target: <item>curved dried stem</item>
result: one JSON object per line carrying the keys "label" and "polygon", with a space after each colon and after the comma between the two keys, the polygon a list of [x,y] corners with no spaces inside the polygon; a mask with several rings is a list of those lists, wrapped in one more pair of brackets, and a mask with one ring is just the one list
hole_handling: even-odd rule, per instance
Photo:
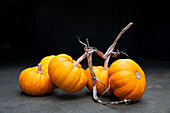
{"label": "curved dried stem", "polygon": [[106,58],[104,62],[104,68],[102,69],[107,70],[108,70],[108,65],[110,57],[110,55],[107,57]]}
{"label": "curved dried stem", "polygon": [[116,57],[121,54],[126,55],[124,56],[129,57],[128,54],[122,51],[119,51],[117,48],[117,52],[111,52],[112,57]]}
{"label": "curved dried stem", "polygon": [[102,52],[96,49],[95,50],[94,52],[98,54],[100,57],[104,59],[104,56]]}
{"label": "curved dried stem", "polygon": [[107,89],[103,92],[99,98],[98,102],[102,104],[119,104],[123,103],[128,104],[132,101],[128,100],[125,99],[120,101],[118,101],[106,102],[102,102],[101,99],[103,95],[107,92],[108,92],[108,91],[110,88],[110,82],[109,85]]}
{"label": "curved dried stem", "polygon": [[103,95],[107,92],[109,93],[109,95],[111,94],[107,91],[109,91],[110,87],[110,82],[109,85],[107,89],[100,95],[99,99],[101,99]]}
{"label": "curved dried stem", "polygon": [[133,23],[131,22],[123,29],[122,30],[118,35],[113,43],[108,49],[104,55],[105,62],[104,63],[104,69],[107,70],[108,70],[108,63],[111,55],[112,53],[112,57],[116,57],[121,54],[128,56],[127,54],[121,51],[120,53],[117,49],[117,52],[113,52],[114,49],[118,41],[125,31],[130,28]]}
{"label": "curved dried stem", "polygon": [[78,65],[81,61],[87,57],[87,53],[85,52],[82,56],[78,58],[76,62],[74,63],[74,67],[78,66]]}
{"label": "curved dried stem", "polygon": [[104,102],[99,99],[98,102],[105,105],[108,104],[122,104],[120,103],[130,104],[131,102],[131,100],[123,99],[125,100],[118,101],[106,102]]}
{"label": "curved dried stem", "polygon": [[[88,48],[89,46],[89,42],[87,37],[86,40],[87,44],[86,44],[79,39],[82,37],[78,37],[76,34],[76,36],[80,44],[81,43],[84,47],[84,49],[88,49],[86,48],[90,49]],[[95,47],[90,47],[92,50],[93,48],[93,52],[97,53],[100,57],[104,59],[104,57],[103,53],[96,48]],[[87,50],[85,50],[85,51],[86,51]]]}
{"label": "curved dried stem", "polygon": [[111,54],[111,53],[114,49],[117,43],[117,42],[126,30],[130,28],[133,23],[131,22],[123,29],[122,30],[118,35],[113,43],[108,49],[104,55],[104,59],[105,58],[109,55]]}
{"label": "curved dried stem", "polygon": [[82,37],[79,37],[76,35],[77,38],[80,44],[81,43],[86,49],[87,47],[88,46],[79,39]]}
{"label": "curved dried stem", "polygon": [[[104,83],[102,83],[96,76],[95,80],[102,84],[106,90],[107,90],[107,89]],[[109,92],[108,91],[108,93],[109,93]]]}
{"label": "curved dried stem", "polygon": [[[105,89],[107,89],[104,83],[101,82],[96,76],[93,70],[92,59],[92,53],[98,51],[95,47],[90,47],[89,44],[88,38],[86,38],[87,43],[87,47],[84,48],[86,57],[87,57],[88,61],[88,66],[90,70],[91,76],[92,74],[93,82],[94,83],[97,81],[103,85]],[[102,53],[101,52],[101,54],[102,54]],[[96,81],[95,82],[95,80],[96,80]]]}

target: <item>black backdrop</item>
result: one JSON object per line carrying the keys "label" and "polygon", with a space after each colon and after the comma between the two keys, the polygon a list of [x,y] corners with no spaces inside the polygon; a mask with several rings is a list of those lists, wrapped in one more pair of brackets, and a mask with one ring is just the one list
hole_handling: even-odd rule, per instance
{"label": "black backdrop", "polygon": [[132,56],[142,56],[154,58],[165,59],[170,59],[170,37],[169,30],[170,32],[169,23],[170,18],[169,15],[169,9],[168,2],[162,1],[147,2],[145,1],[138,1],[134,2],[117,0],[101,1],[91,1],[89,2],[84,0],[80,1],[52,0],[36,0],[32,1],[20,0],[1,0],[0,13],[0,26],[1,30],[0,37],[0,49],[1,57],[9,56],[14,54],[17,55],[34,55],[43,56],[53,54],[66,53],[75,57],[79,56],[84,52],[81,44],[79,44],[76,35],[81,36],[82,41],[85,41],[86,36],[89,40],[91,45],[94,46],[103,52],[111,45],[115,38],[124,26],[125,27],[130,21],[135,24],[127,31],[125,33],[119,41],[116,47],[126,52]]}

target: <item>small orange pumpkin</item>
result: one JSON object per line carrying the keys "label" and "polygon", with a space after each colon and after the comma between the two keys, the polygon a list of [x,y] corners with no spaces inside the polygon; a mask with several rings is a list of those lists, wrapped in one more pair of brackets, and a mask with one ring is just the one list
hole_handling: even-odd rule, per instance
{"label": "small orange pumpkin", "polygon": [[69,55],[63,54],[61,54],[56,56],[50,61],[49,66],[49,74],[51,79],[56,86],[61,89],[67,92],[69,92],[71,93],[79,91],[85,87],[87,82],[87,79],[85,71],[79,63],[77,66],[74,66],[75,61]]}
{"label": "small orange pumpkin", "polygon": [[22,90],[26,93],[30,95],[41,95],[50,93],[54,90],[55,86],[50,79],[48,72],[48,65],[53,56],[49,56],[44,58],[40,61],[44,64],[42,66],[40,62],[39,65],[31,68],[28,68],[22,71],[19,77],[19,85]]}
{"label": "small orange pumpkin", "polygon": [[[108,80],[109,79],[108,75],[108,71],[106,70],[104,70],[103,66],[93,66],[93,70],[96,76],[99,81],[96,80],[96,84],[97,92],[98,94],[102,94],[106,89],[104,88],[106,87],[107,89],[109,85]],[[89,68],[86,69],[87,81],[87,88],[91,91],[93,91],[93,83],[91,75]],[[110,88],[109,93],[110,94],[112,94],[112,90]],[[108,95],[107,91],[105,94],[106,95]],[[101,82],[104,84],[99,83]],[[105,84],[105,87],[104,86]]]}
{"label": "small orange pumpkin", "polygon": [[146,82],[145,75],[143,71],[139,65],[137,63],[130,59],[119,59],[112,63],[110,67],[109,68],[108,73],[109,77],[109,81],[113,90],[113,94],[119,98],[119,99],[124,100],[124,99],[131,100],[133,102],[134,102],[140,99],[143,95],[146,88]]}

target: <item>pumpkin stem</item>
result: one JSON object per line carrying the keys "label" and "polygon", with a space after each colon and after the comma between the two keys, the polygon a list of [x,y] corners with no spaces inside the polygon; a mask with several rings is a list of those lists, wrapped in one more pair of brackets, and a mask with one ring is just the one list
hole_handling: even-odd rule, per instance
{"label": "pumpkin stem", "polygon": [[104,93],[103,94],[106,92],[108,92],[109,93],[105,86],[105,84],[101,83],[103,82],[99,81],[95,74],[93,69],[92,58],[92,53],[97,51],[95,50],[97,49],[93,49],[95,48],[89,46],[88,38],[87,40],[86,38],[87,44],[87,48],[84,50],[87,52],[87,56],[88,66],[90,70],[91,75],[93,79],[92,82],[93,80],[93,96],[94,100],[98,102],[103,104],[103,103],[100,99],[102,96],[102,94],[100,98],[97,96],[97,95],[96,80],[102,84],[103,85],[104,85],[105,89],[106,89]]}
{"label": "pumpkin stem", "polygon": [[100,95],[99,99],[101,99],[101,98],[107,91],[109,94],[110,95],[109,91],[110,87],[110,82],[109,85],[107,89]]}
{"label": "pumpkin stem", "polygon": [[78,37],[76,34],[76,36],[80,44],[81,43],[84,47],[85,53],[79,58],[77,60],[74,64],[74,66],[77,66],[82,60],[86,58],[88,53],[93,53],[93,52],[97,53],[100,57],[104,58],[104,57],[103,53],[96,48],[94,47],[90,47],[89,44],[88,38],[86,38],[86,40],[87,44],[81,41],[80,38],[82,37]]}
{"label": "pumpkin stem", "polygon": [[108,70],[108,66],[109,60],[111,55],[110,55],[108,56],[107,56],[104,62],[104,66],[103,70]]}
{"label": "pumpkin stem", "polygon": [[122,30],[118,35],[113,43],[108,49],[104,55],[104,60],[105,58],[104,65],[104,70],[108,70],[108,65],[111,54],[113,54],[113,57],[117,57],[118,55],[123,54],[127,56],[129,56],[127,54],[121,51],[121,53],[118,49],[117,52],[113,52],[114,49],[117,43],[117,42],[126,30],[130,28],[133,23],[131,22],[123,29]]}
{"label": "pumpkin stem", "polygon": [[112,54],[112,57],[116,57],[121,54],[125,55],[126,57],[130,57],[126,54],[128,53],[125,53],[122,51],[117,50],[117,52],[111,52],[111,54],[107,56],[104,62],[104,68],[102,69],[107,70],[108,70],[108,66],[109,60]]}
{"label": "pumpkin stem", "polygon": [[113,43],[108,49],[104,55],[104,58],[108,58],[106,57],[109,56],[111,54],[115,47],[117,43],[117,42],[126,30],[130,28],[133,23],[131,22],[123,29],[122,30],[118,35]]}
{"label": "pumpkin stem", "polygon": [[42,66],[40,62],[38,65],[38,68],[37,73],[43,74],[42,73]]}
{"label": "pumpkin stem", "polygon": [[83,48],[87,48],[87,45],[79,39],[82,37],[78,37],[76,34],[76,36],[79,42],[80,43],[85,47]]}
{"label": "pumpkin stem", "polygon": [[81,61],[87,57],[87,53],[85,52],[82,56],[78,58],[76,62],[74,64],[75,67],[78,66],[78,65]]}

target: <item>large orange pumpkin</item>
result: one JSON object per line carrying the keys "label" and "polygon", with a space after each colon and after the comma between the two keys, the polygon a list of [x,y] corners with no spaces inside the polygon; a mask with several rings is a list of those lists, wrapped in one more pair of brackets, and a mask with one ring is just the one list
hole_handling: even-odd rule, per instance
{"label": "large orange pumpkin", "polygon": [[108,72],[109,76],[109,81],[113,90],[114,95],[118,97],[119,99],[124,100],[124,99],[131,100],[133,102],[134,102],[141,98],[143,95],[146,88],[146,82],[145,75],[143,71],[139,65],[137,63],[130,59],[119,59],[112,63],[110,67],[109,68]]}
{"label": "large orange pumpkin", "polygon": [[61,54],[54,57],[49,64],[49,74],[51,79],[56,86],[61,89],[67,92],[69,92],[71,93],[79,91],[85,87],[87,82],[87,79],[85,71],[79,63],[77,66],[74,66],[75,61],[69,55],[63,54]]}
{"label": "large orange pumpkin", "polygon": [[[99,81],[96,80],[96,84],[97,92],[98,94],[102,94],[106,89],[106,87],[107,89],[109,85],[108,80],[109,79],[108,75],[108,71],[103,69],[103,67],[101,66],[93,66],[93,70],[96,76]],[[89,68],[86,69],[87,81],[87,88],[91,91],[93,91],[93,83],[91,75]],[[110,89],[108,94],[106,91],[105,95],[112,94],[112,90]],[[99,83],[101,82],[104,84]],[[105,88],[104,86],[105,84]]]}

